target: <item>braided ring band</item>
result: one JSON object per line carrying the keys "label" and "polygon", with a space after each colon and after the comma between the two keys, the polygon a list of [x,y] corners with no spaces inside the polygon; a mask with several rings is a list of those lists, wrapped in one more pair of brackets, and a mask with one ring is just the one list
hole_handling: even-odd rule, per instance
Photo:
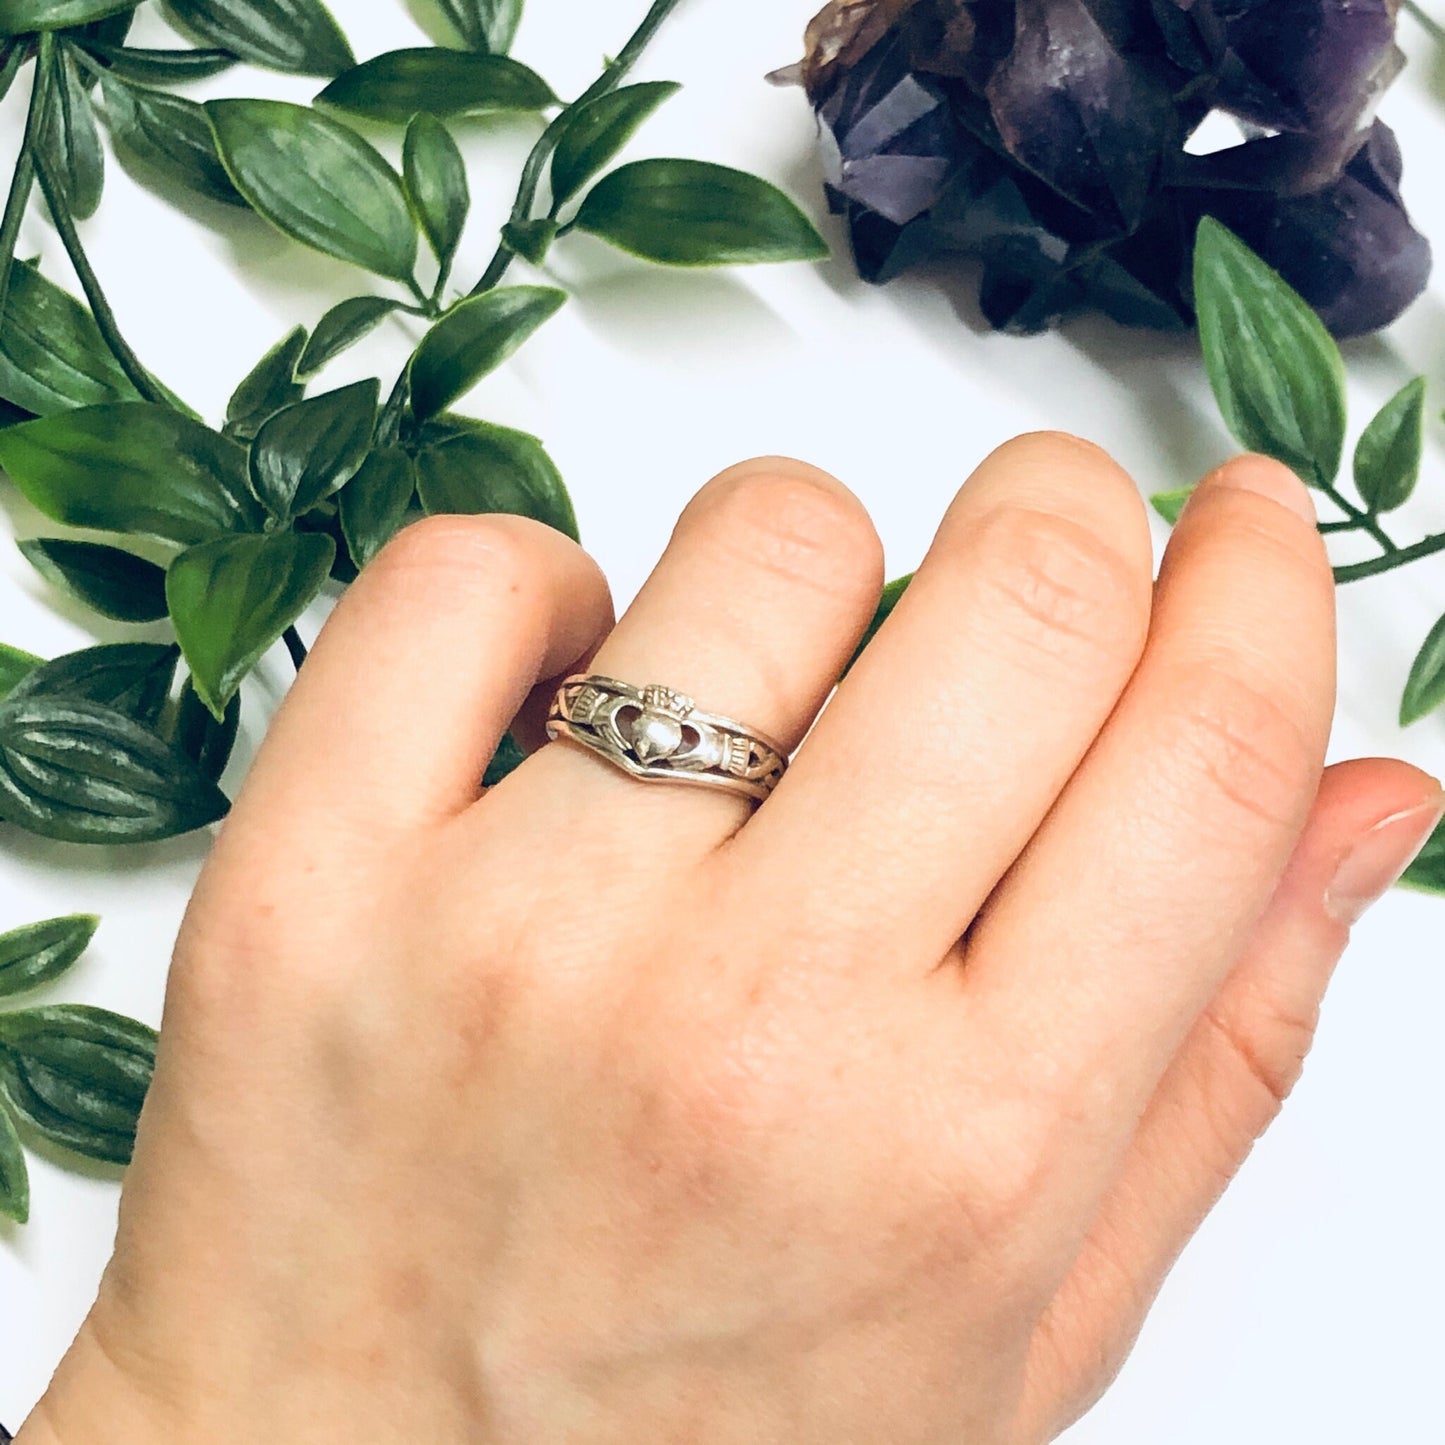
{"label": "braided ring band", "polygon": [[772,793],[788,765],[782,745],[736,720],[700,711],[691,698],[664,686],[637,687],[612,678],[580,674],[566,680],[555,695],[547,723],[548,738],[566,738],[583,745],[628,774],[643,781],[707,786],[735,792],[760,803]]}

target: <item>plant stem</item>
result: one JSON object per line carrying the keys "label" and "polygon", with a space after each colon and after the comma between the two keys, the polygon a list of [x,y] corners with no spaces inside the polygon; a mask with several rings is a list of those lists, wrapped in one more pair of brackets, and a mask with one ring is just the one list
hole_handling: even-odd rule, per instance
{"label": "plant stem", "polygon": [[1445,42],[1445,27],[1428,14],[1416,0],[1404,0],[1403,8],[1408,11],[1419,24],[1438,42]]}
{"label": "plant stem", "polygon": [[296,671],[299,673],[308,656],[308,651],[295,626],[290,626],[283,632],[283,639]]}
{"label": "plant stem", "polygon": [[1335,486],[1321,481],[1318,487],[1336,507],[1346,514],[1351,528],[1365,531],[1379,544],[1389,557],[1399,553],[1400,549],[1383,529],[1374,516],[1350,502]]}
{"label": "plant stem", "polygon": [[50,73],[48,68],[37,64],[22,143],[0,227],[0,317],[4,316],[19,231],[33,190],[35,176],[34,153],[49,97]]}
{"label": "plant stem", "polygon": [[[537,141],[525,164],[510,219],[512,223],[518,224],[530,219],[544,170],[560,137],[563,127],[578,108],[617,88],[633,67],[653,37],[682,0],[655,0],[645,17],[618,55],[595,82],[579,97],[553,118]],[[502,240],[485,273],[471,294],[477,295],[494,288],[504,277],[517,253]]]}
{"label": "plant stem", "polygon": [[1445,533],[1433,535],[1407,547],[1397,548],[1392,553],[1360,563],[1334,568],[1335,580],[1339,585],[1381,575],[1445,550]]}

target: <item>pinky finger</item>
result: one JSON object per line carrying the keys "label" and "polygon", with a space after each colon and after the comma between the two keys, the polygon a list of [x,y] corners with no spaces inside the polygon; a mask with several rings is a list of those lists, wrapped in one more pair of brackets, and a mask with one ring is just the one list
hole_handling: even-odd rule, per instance
{"label": "pinky finger", "polygon": [[1074,1266],[1042,1319],[1031,1352],[1021,1439],[1051,1439],[1092,1405],[1130,1351],[1148,1310],[1178,1256],[1277,1114],[1300,1076],[1327,986],[1355,921],[1413,859],[1445,811],[1445,796],[1434,779],[1402,763],[1371,760],[1338,765],[1325,773],[1311,818],[1277,892],[1230,977],[1196,1024],[1159,1086]]}

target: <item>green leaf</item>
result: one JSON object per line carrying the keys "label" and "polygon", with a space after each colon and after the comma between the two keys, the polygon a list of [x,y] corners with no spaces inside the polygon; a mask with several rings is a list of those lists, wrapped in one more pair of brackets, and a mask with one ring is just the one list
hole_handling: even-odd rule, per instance
{"label": "green leaf", "polygon": [[559,223],[547,217],[535,217],[520,221],[507,221],[502,228],[503,240],[511,249],[535,266],[542,266],[561,229]]}
{"label": "green leaf", "polygon": [[118,548],[93,543],[50,538],[38,538],[19,542],[19,549],[42,576],[103,615],[118,621],[140,623],[160,620],[167,615],[164,587],[164,570],[149,561]]}
{"label": "green leaf", "polygon": [[138,394],[108,348],[88,308],[40,274],[33,266],[17,262],[12,268],[0,332],[0,396],[40,416],[106,402],[138,399]]}
{"label": "green leaf", "polygon": [[231,700],[222,719],[216,719],[196,691],[192,680],[188,678],[182,689],[166,735],[173,745],[193,761],[203,775],[218,784],[229,762],[238,736],[242,705],[239,691]]}
{"label": "green leaf", "polygon": [[1313,310],[1283,279],[1222,224],[1207,216],[1200,225],[1195,252],[1194,286],[1200,336],[1207,372],[1225,423],[1242,446],[1283,461],[1313,486],[1331,486],[1339,473],[1346,428],[1344,369],[1339,349]]}
{"label": "green leaf", "polygon": [[533,517],[576,539],[579,533],[572,505],[559,472],[539,442],[527,434],[486,423],[469,421],[458,434],[424,445],[415,458],[420,499],[428,514],[466,514],[505,513]]}
{"label": "green leaf", "polygon": [[241,441],[251,442],[267,419],[304,396],[305,386],[296,380],[299,364],[308,344],[306,328],[297,327],[267,352],[238,386],[229,400],[225,433]]}
{"label": "green leaf", "polygon": [[217,821],[229,808],[226,798],[188,759],[140,723],[113,708],[83,699],[41,696],[18,698],[13,695],[0,704],[0,818],[39,836],[66,842],[113,844],[152,842],[178,836]]}
{"label": "green leaf", "polygon": [[1359,441],[1354,458],[1354,476],[1358,491],[1372,515],[1389,512],[1403,505],[1413,493],[1417,484],[1423,455],[1426,378],[1420,377],[1408,383],[1385,405],[1371,422]]}
{"label": "green leaf", "polygon": [[0,700],[8,695],[20,681],[32,671],[43,664],[45,659],[0,642]]}
{"label": "green leaf", "polygon": [[870,644],[887,621],[913,581],[913,573],[887,584],[885,588],[875,615],[848,666],[848,671],[857,663],[866,648]]}
{"label": "green leaf", "polygon": [[566,293],[554,288],[518,286],[495,289],[462,302],[433,327],[416,351],[411,365],[412,409],[423,420],[437,414],[510,357],[542,325],[567,301]]}
{"label": "green leaf", "polygon": [[140,0],[0,0],[0,35],[17,35],[29,32],[66,29],[124,11],[133,10]]}
{"label": "green leaf", "polygon": [[1445,616],[1431,630],[1412,667],[1403,696],[1400,714],[1401,726],[1409,726],[1445,704]]}
{"label": "green leaf", "polygon": [[375,296],[361,296],[342,301],[332,308],[320,319],[296,367],[296,375],[306,380],[323,369],[326,365],[369,333],[384,319],[398,310],[399,302]]}
{"label": "green leaf", "polygon": [[398,175],[375,149],[344,124],[302,106],[267,100],[222,100],[207,105],[223,160],[236,187],[258,213],[290,237],[325,253],[405,283],[411,277],[416,258],[417,230]]}
{"label": "green leaf", "polygon": [[630,163],[604,177],[585,199],[573,225],[645,260],[671,265],[702,266],[823,260],[829,255],[827,244],[798,206],[775,186],[748,173],[693,160],[657,159]]}
{"label": "green leaf", "polygon": [[0,936],[0,997],[11,997],[32,990],[61,976],[76,962],[88,946],[101,920],[96,915],[71,915],[25,926]]}
{"label": "green leaf", "polygon": [[1150,497],[1151,504],[1161,517],[1172,526],[1177,524],[1196,487],[1191,486],[1156,494]]}
{"label": "green leaf", "polygon": [[98,1160],[123,1164],[131,1159],[137,1122],[154,1073],[157,1033],[140,1022],[105,1010],[77,1005],[56,1005],[0,1014],[0,1088],[21,1118],[46,1139]]}
{"label": "green leaf", "polygon": [[48,174],[52,176],[76,219],[83,220],[93,216],[99,205],[104,183],[104,156],[90,97],[67,50],[56,51],[49,108],[39,135],[40,153]]}
{"label": "green leaf", "polygon": [[195,194],[220,203],[242,208],[248,204],[233,185],[221,160],[207,113],[201,105],[183,98],[127,84],[110,74],[103,81],[107,120],[118,149],[126,157],[155,172],[160,177]]}
{"label": "green leaf", "polygon": [[0,433],[0,462],[27,499],[51,519],[72,526],[153,536],[185,544],[195,543],[225,531],[259,530],[265,516],[246,482],[244,450],[235,443],[164,405],[137,402],[89,407],[26,423]]}
{"label": "green leaf", "polygon": [[0,1213],[20,1224],[26,1223],[29,1217],[30,1201],[28,1170],[21,1142],[9,1113],[4,1107],[0,1107]]}
{"label": "green leaf", "polygon": [[623,87],[603,95],[569,112],[551,161],[551,184],[555,205],[560,206],[580,192],[583,187],[609,165],[653,112],[682,88],[675,82],[650,82]]}
{"label": "green leaf", "polygon": [[238,56],[225,49],[158,49],[117,46],[88,42],[84,48],[104,64],[116,78],[143,86],[166,86],[202,79],[224,72],[238,63]]}
{"label": "green leaf", "polygon": [[357,472],[369,451],[379,403],[379,384],[374,378],[304,401],[278,412],[260,430],[250,452],[250,473],[254,491],[276,520],[285,525],[345,485]]}
{"label": "green leaf", "polygon": [[374,451],[339,495],[340,519],[348,549],[356,565],[363,568],[403,526],[415,492],[415,474],[411,458],[398,447]]}
{"label": "green leaf", "polygon": [[149,643],[101,644],[44,662],[21,679],[9,693],[10,702],[33,697],[86,700],[117,711],[146,727],[153,727],[162,715],[174,677],[179,651],[174,645]]}
{"label": "green leaf", "polygon": [[496,786],[519,767],[527,758],[511,733],[506,733],[503,738],[484,775],[483,786],[488,788]]}
{"label": "green leaf", "polygon": [[332,76],[354,65],[355,58],[347,39],[324,4],[317,0],[166,0],[167,9],[189,32],[206,44],[229,50],[255,64],[283,72],[317,76]]}
{"label": "green leaf", "polygon": [[271,535],[223,538],[185,551],[172,563],[166,580],[172,618],[198,694],[217,718],[221,718],[244,678],[313,599],[327,579],[336,550],[330,537],[314,533],[280,532]]}
{"label": "green leaf", "polygon": [[437,0],[438,5],[466,45],[473,50],[500,55],[506,53],[511,47],[524,10],[524,0]]}
{"label": "green leaf", "polygon": [[406,122],[419,111],[442,116],[487,112],[535,112],[559,103],[551,88],[536,72],[507,56],[434,48],[412,48],[385,53],[342,74],[317,96],[315,101],[381,121]]}
{"label": "green leaf", "polygon": [[405,136],[403,178],[407,199],[440,265],[449,268],[460,240],[471,205],[466,167],[458,146],[443,123],[431,114],[419,113],[412,120]]}
{"label": "green leaf", "polygon": [[1401,879],[1399,886],[1405,889],[1439,895],[1445,895],[1445,823],[1441,823],[1419,855]]}

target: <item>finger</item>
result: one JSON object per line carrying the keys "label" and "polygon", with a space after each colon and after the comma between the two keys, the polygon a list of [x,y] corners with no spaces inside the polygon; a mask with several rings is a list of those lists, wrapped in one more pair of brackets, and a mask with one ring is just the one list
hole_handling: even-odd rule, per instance
{"label": "finger", "polygon": [[1019,1438],[1051,1439],[1083,1412],[1121,1366],[1168,1271],[1296,1084],[1317,1025],[1320,1004],[1353,922],[1365,906],[1395,881],[1440,820],[1444,800],[1435,780],[1402,763],[1370,760],[1343,764],[1326,772],[1309,824],[1274,897],[1230,976],[1193,1029],[1157,1090],[1073,1269],[1044,1317],[1033,1347],[1025,1409],[1030,1425]]}
{"label": "finger", "polygon": [[844,929],[873,969],[887,956],[911,970],[946,953],[1041,822],[1118,700],[1142,650],[1149,610],[1153,552],[1143,505],[1130,478],[1098,448],[1060,434],[1018,438],[989,457],[960,492],[915,580],[841,687],[766,810],[735,842],[734,855],[743,877],[761,875],[785,858],[805,910],[820,928]]}
{"label": "finger", "polygon": [[[686,509],[663,558],[591,665],[593,671],[641,686],[660,683],[692,697],[700,709],[738,719],[792,749],[806,732],[844,668],[876,607],[882,588],[882,547],[861,503],[835,479],[800,462],[770,457],[736,466],[707,485]],[[749,817],[753,805],[744,797],[702,789],[647,786],[611,766],[565,738],[539,752],[519,774],[511,805],[533,810],[561,798],[574,817],[578,808],[595,808],[676,841],[686,837],[702,849],[711,849]]]}
{"label": "finger", "polygon": [[[1158,584],[1149,643],[1137,673],[1085,764],[974,926],[963,963],[965,1046],[989,1049],[1035,1091],[1045,1117],[1067,1134],[1051,1152],[1072,1208],[1088,1208],[1091,1172],[1108,1171],[1189,1026],[1218,988],[1279,880],[1316,795],[1334,703],[1334,583],[1303,485],[1277,462],[1246,456],[1205,480],[1175,531]],[[956,969],[938,982],[957,991]]]}
{"label": "finger", "polygon": [[611,600],[597,565],[566,536],[524,518],[497,515],[429,518],[404,530],[362,573],[332,614],[273,725],[231,820],[256,816],[275,837],[311,837],[306,824],[321,823],[327,832],[350,825],[384,834],[455,815],[478,797],[483,772],[509,722],[539,680],[560,673],[591,648],[611,624]]}

